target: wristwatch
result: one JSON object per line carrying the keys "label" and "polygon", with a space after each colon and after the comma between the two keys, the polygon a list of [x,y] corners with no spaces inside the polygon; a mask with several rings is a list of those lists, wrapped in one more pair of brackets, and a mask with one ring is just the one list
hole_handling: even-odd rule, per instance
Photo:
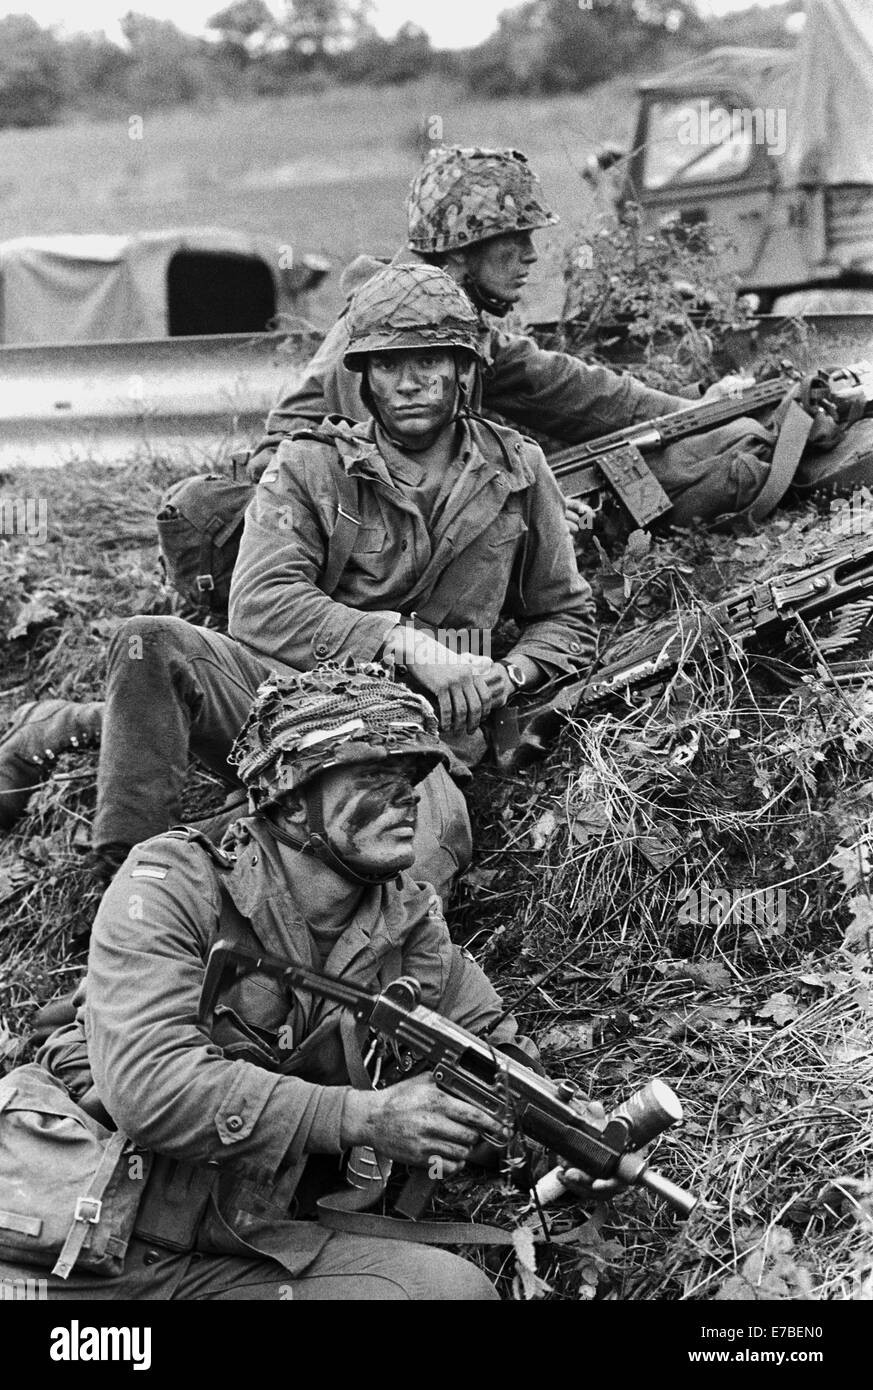
{"label": "wristwatch", "polygon": [[525,687],[526,681],[525,676],[522,670],[517,664],[508,662],[499,662],[506,671],[511,682],[517,690],[521,690]]}

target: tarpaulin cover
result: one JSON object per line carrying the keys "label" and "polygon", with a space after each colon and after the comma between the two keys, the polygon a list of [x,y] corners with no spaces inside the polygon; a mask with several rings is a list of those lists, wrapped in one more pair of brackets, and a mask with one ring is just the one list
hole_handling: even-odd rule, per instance
{"label": "tarpaulin cover", "polygon": [[793,77],[786,168],[787,184],[873,184],[873,0],[808,0],[806,24],[801,38]]}
{"label": "tarpaulin cover", "polygon": [[785,109],[787,124],[786,152],[776,156],[776,164],[785,186],[873,184],[873,0],[807,0],[806,23],[798,43],[793,49],[716,48],[640,85],[643,91],[677,91],[697,94],[724,93],[740,98],[743,106]]}
{"label": "tarpaulin cover", "polygon": [[245,234],[215,228],[151,232],[129,236],[79,235],[19,238],[0,243],[0,342],[10,344],[36,344],[157,338],[167,336],[169,330],[167,276],[171,258],[179,251],[257,255],[267,259],[264,246]]}

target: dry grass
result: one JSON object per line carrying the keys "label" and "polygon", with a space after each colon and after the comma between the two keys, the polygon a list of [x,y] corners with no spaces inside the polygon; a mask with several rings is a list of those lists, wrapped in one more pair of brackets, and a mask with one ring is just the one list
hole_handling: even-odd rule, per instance
{"label": "dry grass", "polygon": [[[873,1152],[869,1141],[873,1086],[873,965],[866,922],[873,758],[870,686],[837,686],[809,672],[789,691],[749,666],[725,645],[709,661],[689,661],[665,700],[576,722],[544,766],[521,779],[487,774],[477,788],[478,849],[458,923],[509,1002],[543,982],[520,1006],[523,1029],[540,1039],[550,1074],[569,1076],[608,1109],[657,1074],[680,1094],[686,1123],[657,1144],[653,1164],[702,1198],[687,1228],[647,1197],[627,1193],[588,1228],[584,1259],[573,1248],[556,1255],[547,1278],[558,1296],[622,1299],[848,1299],[873,1295]],[[752,549],[730,540],[712,543],[710,565],[730,587],[740,584],[753,548],[757,575],[791,562],[791,539],[813,552],[823,522],[809,514],[773,523]],[[700,541],[693,537],[655,547],[648,580],[675,592],[665,578]],[[573,955],[554,975],[544,976],[572,949]]]}
{"label": "dry grass", "polygon": [[[4,723],[23,700],[55,696],[84,700],[102,699],[106,647],[115,625],[132,612],[169,612],[170,597],[161,580],[154,541],[154,516],[162,490],[178,473],[172,465],[153,460],[121,470],[85,464],[56,471],[22,471],[0,477],[4,495],[46,498],[49,536],[44,546],[16,537],[0,540],[0,719]],[[9,835],[0,835],[0,1060],[22,1041],[37,1006],[68,990],[84,968],[88,934],[99,898],[84,867],[96,797],[96,754],[83,752],[63,755],[55,772],[31,798],[27,816]],[[37,619],[24,637],[11,640],[6,636],[29,604],[38,607]],[[209,779],[197,778],[191,792],[201,799]]]}
{"label": "dry grass", "polygon": [[[550,1073],[570,1075],[607,1108],[657,1074],[681,1095],[687,1121],[657,1143],[653,1164],[701,1197],[700,1207],[685,1228],[659,1203],[634,1190],[594,1213],[573,1245],[541,1254],[540,1272],[555,1299],[869,1299],[873,1285],[871,1147],[873,974],[866,927],[868,845],[873,816],[873,692],[813,676],[789,687],[748,665],[725,644],[710,661],[690,663],[666,701],[577,721],[543,766],[517,778],[484,769],[473,794],[477,852],[453,922],[511,1003],[572,947],[575,955],[520,1006],[523,1029],[540,1038]],[[50,539],[44,548],[5,541],[1,554],[4,631],[26,599],[40,598],[56,615],[2,654],[6,713],[23,698],[47,694],[100,695],[104,646],[115,622],[129,611],[166,607],[150,543],[153,503],[173,470],[154,465],[122,474],[85,468],[38,478],[50,504]],[[87,932],[97,901],[81,866],[94,806],[94,754],[69,755],[32,802],[29,817],[0,844],[0,1056],[7,1067],[27,1053],[20,1047],[36,1005],[68,990],[84,965]],[[620,616],[603,606],[604,631],[614,640],[662,616],[693,593],[711,599],[785,564],[824,533],[826,520],[811,510],[786,515],[748,541],[690,533],[664,540],[623,563],[633,591]],[[524,1199],[500,1185],[464,1179],[444,1198],[445,1206],[512,1224],[524,1217]],[[687,893],[706,884],[712,895],[705,921],[688,917]],[[785,892],[784,913],[765,898],[735,902],[733,892],[769,889]],[[484,1257],[510,1293],[513,1262],[491,1253]],[[584,1211],[570,1202],[558,1224],[584,1220]],[[208,801],[213,787],[193,780],[191,795]],[[7,481],[19,494],[35,483],[19,476]],[[718,889],[731,895],[719,916]]]}

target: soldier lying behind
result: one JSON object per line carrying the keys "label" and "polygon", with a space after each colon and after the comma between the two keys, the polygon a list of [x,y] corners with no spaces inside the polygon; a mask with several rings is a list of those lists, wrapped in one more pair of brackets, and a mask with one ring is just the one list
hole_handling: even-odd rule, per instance
{"label": "soldier lying behind", "polygon": [[[540,182],[523,155],[515,150],[447,147],[433,150],[413,181],[407,201],[408,242],[391,264],[424,262],[441,266],[468,294],[481,317],[486,364],[481,383],[481,410],[506,419],[523,431],[538,432],[572,444],[688,407],[687,398],[650,388],[628,374],[585,363],[570,354],[540,349],[528,335],[506,332],[494,323],[518,303],[537,255],[532,233],[559,221],[544,202]],[[766,477],[772,436],[755,420],[741,419],[705,436],[696,436],[649,458],[648,462],[674,504],[666,519],[677,525],[739,511],[754,498]],[[348,345],[348,311],[342,314],[306,368],[302,382],[286,394],[267,418],[267,434],[249,464],[253,478],[259,477],[282,437],[306,421],[337,413],[360,421],[369,413],[360,391],[360,378],[343,363]],[[349,294],[382,268],[374,258],[362,255],[344,272]],[[711,386],[702,399],[716,400],[743,382],[729,376]],[[569,499],[566,514],[574,531],[585,508],[580,499]]]}

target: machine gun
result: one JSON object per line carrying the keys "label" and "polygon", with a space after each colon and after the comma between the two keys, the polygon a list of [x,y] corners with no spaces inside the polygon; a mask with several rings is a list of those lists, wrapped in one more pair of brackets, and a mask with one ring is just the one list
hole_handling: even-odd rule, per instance
{"label": "machine gun", "polygon": [[520,696],[491,715],[490,730],[495,760],[505,770],[522,768],[542,755],[567,719],[604,710],[618,698],[640,698],[657,692],[687,663],[695,661],[721,641],[756,648],[789,631],[793,622],[807,622],[839,608],[868,600],[873,593],[873,534],[838,541],[830,551],[808,566],[748,587],[709,609],[682,612],[654,633],[638,632],[629,640],[627,651],[583,679],[562,677],[526,697]]}
{"label": "machine gun", "polygon": [[783,373],[715,401],[703,402],[550,454],[548,461],[565,497],[586,497],[607,489],[619,499],[637,527],[646,528],[671,508],[672,502],[642,455],[759,410],[779,405],[788,394],[796,391],[804,408],[811,413],[824,406],[838,425],[847,426],[862,416],[873,402],[873,366],[864,360],[849,367],[822,370],[803,378],[786,363]]}
{"label": "machine gun", "polygon": [[[554,1083],[496,1049],[492,1044],[420,1003],[421,988],[411,976],[397,979],[379,994],[219,939],[210,951],[200,1004],[199,1021],[209,1021],[227,971],[238,977],[259,971],[275,976],[289,989],[298,988],[346,1007],[362,1023],[391,1043],[402,1074],[410,1074],[418,1062],[427,1065],[438,1088],[489,1113],[531,1139],[556,1151],[567,1163],[594,1179],[616,1179],[626,1184],[639,1184],[664,1200],[682,1217],[690,1216],[697,1199],[648,1166],[639,1150],[647,1141],[682,1118],[681,1104],[664,1082],[652,1081],[607,1119],[601,1119],[581,1097],[577,1086],[567,1079]],[[414,1219],[420,1214],[435,1183],[424,1171],[413,1173],[395,1209]]]}

